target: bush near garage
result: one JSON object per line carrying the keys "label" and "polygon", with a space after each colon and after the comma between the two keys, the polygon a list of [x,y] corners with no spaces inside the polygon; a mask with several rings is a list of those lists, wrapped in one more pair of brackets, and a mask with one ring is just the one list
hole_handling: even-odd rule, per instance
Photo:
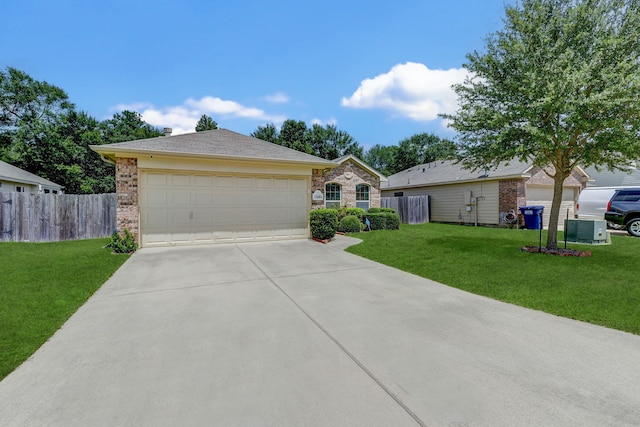
{"label": "bush near garage", "polygon": [[357,216],[353,215],[347,215],[339,222],[338,231],[346,233],[350,233],[359,232],[362,230],[363,223],[361,221]]}
{"label": "bush near garage", "polygon": [[113,253],[120,254],[128,254],[132,253],[136,251],[138,247],[136,240],[132,233],[127,229],[125,229],[122,235],[116,231],[114,231],[110,238],[109,242],[104,248],[111,249]]}
{"label": "bush near garage", "polygon": [[338,212],[336,209],[326,208],[321,208],[310,211],[309,215],[311,234],[313,238],[323,240],[329,239],[336,235],[338,227]]}

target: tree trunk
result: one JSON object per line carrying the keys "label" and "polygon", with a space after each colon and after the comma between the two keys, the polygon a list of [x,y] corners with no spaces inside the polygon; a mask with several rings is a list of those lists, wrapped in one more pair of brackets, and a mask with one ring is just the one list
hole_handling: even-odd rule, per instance
{"label": "tree trunk", "polygon": [[557,249],[557,239],[559,216],[560,211],[563,198],[563,188],[564,180],[568,177],[563,175],[557,171],[554,177],[554,191],[548,226],[548,234],[546,247],[549,249]]}

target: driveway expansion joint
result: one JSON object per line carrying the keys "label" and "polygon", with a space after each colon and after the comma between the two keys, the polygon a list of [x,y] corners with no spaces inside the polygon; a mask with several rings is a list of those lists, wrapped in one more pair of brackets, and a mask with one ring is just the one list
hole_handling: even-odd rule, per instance
{"label": "driveway expansion joint", "polygon": [[[428,426],[412,410],[371,371],[350,351],[342,344],[318,321],[313,317],[299,304],[281,287],[277,284],[275,280],[239,246],[239,249],[256,268],[258,268],[280,293],[281,293],[326,336],[348,357],[370,378],[390,397],[419,425],[424,427]],[[364,270],[369,268],[344,269],[347,270]],[[289,277],[304,276],[312,273],[284,277]]]}

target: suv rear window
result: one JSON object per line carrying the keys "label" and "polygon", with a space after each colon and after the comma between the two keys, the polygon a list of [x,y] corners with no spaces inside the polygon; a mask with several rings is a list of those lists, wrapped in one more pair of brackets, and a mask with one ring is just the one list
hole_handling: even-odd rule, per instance
{"label": "suv rear window", "polygon": [[637,202],[640,201],[640,190],[637,190],[625,191],[624,190],[619,192],[618,193],[615,197],[615,200],[618,201]]}

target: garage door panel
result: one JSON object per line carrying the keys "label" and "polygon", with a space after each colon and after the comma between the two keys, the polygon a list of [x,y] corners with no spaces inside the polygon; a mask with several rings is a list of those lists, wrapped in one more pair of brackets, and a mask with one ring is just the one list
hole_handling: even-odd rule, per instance
{"label": "garage door panel", "polygon": [[219,188],[233,188],[235,185],[235,180],[233,176],[218,176],[214,177],[214,187]]}
{"label": "garage door panel", "polygon": [[309,179],[283,176],[239,176],[196,173],[142,171],[141,177],[140,201],[142,246],[158,246],[257,240],[304,238],[308,237],[308,195]]}
{"label": "garage door panel", "polygon": [[177,191],[173,190],[168,194],[169,198],[169,205],[182,206],[190,206],[190,192],[187,190],[181,191]]}
{"label": "garage door panel", "polygon": [[213,176],[205,175],[197,175],[193,176],[193,187],[199,188],[209,188],[213,187],[214,183],[214,178]]}
{"label": "garage door panel", "polygon": [[191,176],[187,174],[170,174],[169,177],[169,184],[170,186],[181,187],[187,187],[187,188],[191,186]]}

